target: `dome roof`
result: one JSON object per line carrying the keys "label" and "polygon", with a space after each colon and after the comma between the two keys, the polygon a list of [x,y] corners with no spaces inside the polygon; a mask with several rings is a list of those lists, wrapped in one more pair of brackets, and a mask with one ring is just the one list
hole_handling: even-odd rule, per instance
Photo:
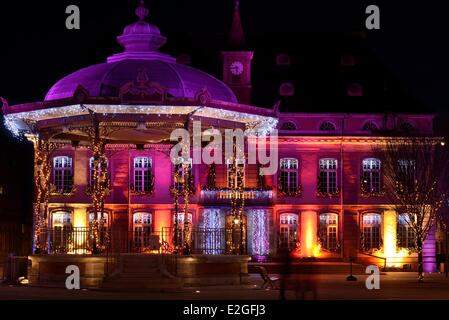
{"label": "dome roof", "polygon": [[125,28],[123,34],[117,37],[118,43],[124,47],[124,52],[110,56],[105,63],[90,66],[77,71],[65,77],[52,86],[45,97],[46,101],[72,97],[76,89],[80,86],[87,90],[90,96],[97,97],[118,97],[120,88],[129,83],[138,81],[143,76],[145,81],[154,82],[167,89],[168,94],[178,98],[193,98],[201,89],[207,89],[211,99],[237,103],[237,100],[232,90],[223,82],[204,72],[181,64],[177,64],[175,58],[159,52],[158,49],[166,42],[166,38],[162,36],[158,27],[148,23],[145,19],[149,12],[142,0],[140,6],[135,10],[139,20]]}
{"label": "dome roof", "polygon": [[157,60],[136,60],[130,59],[113,62],[94,65],[75,72],[58,81],[48,92],[45,98],[46,101],[72,97],[76,89],[80,85],[87,90],[90,96],[99,97],[118,97],[120,88],[130,82],[135,82],[138,78],[139,74],[143,72],[150,82],[155,82],[162,86],[167,88],[168,94],[180,98],[194,98],[196,93],[201,89],[206,88],[212,99],[236,103],[237,100],[232,90],[223,83],[207,73],[184,65]]}

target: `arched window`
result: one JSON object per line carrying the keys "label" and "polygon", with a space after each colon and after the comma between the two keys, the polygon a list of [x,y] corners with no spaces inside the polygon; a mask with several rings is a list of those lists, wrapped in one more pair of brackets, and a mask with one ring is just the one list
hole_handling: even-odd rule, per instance
{"label": "arched window", "polygon": [[49,230],[49,235],[51,246],[50,250],[54,253],[66,253],[73,249],[72,234],[73,231],[72,226],[72,216],[70,212],[64,211],[54,211],[51,216],[51,230]]}
{"label": "arched window", "polygon": [[295,88],[293,84],[288,82],[281,84],[279,91],[280,96],[294,96],[295,92]]}
{"label": "arched window", "polygon": [[72,158],[65,156],[58,156],[53,159],[53,183],[58,193],[70,193],[73,188],[73,175]]}
{"label": "arched window", "polygon": [[[95,163],[94,157],[91,157],[89,160],[89,184],[92,189],[94,185],[94,161]],[[98,164],[98,170],[101,170],[100,166],[102,165],[99,162]],[[108,167],[108,162],[106,159],[106,167]]]}
{"label": "arched window", "polygon": [[410,215],[405,213],[398,215],[398,224],[397,228],[398,236],[398,244],[400,248],[414,249],[415,247],[415,232],[410,223]]}
{"label": "arched window", "polygon": [[151,158],[147,157],[135,157],[134,160],[134,187],[136,192],[142,192],[146,193],[151,192],[152,186],[152,162]]}
{"label": "arched window", "polygon": [[399,127],[399,130],[405,133],[409,133],[413,131],[414,129],[413,125],[408,122],[402,122]]}
{"label": "arched window", "polygon": [[137,251],[141,251],[145,248],[150,247],[150,237],[152,234],[152,214],[147,212],[135,212],[133,215],[133,232],[134,246]]}
{"label": "arched window", "polygon": [[281,130],[292,131],[297,130],[297,128],[295,124],[296,123],[294,123],[290,121],[288,122],[283,123],[283,124],[281,128]]}
{"label": "arched window", "polygon": [[280,66],[283,65],[283,66],[290,65],[291,63],[291,61],[289,55],[284,53],[280,53],[282,54],[278,54],[276,58],[276,64]]}
{"label": "arched window", "polygon": [[320,215],[320,224],[319,228],[320,232],[319,234],[322,247],[328,250],[336,250],[338,246],[338,215],[334,213],[324,213]]}
{"label": "arched window", "polygon": [[299,167],[297,159],[289,158],[285,158],[280,160],[280,189],[283,193],[290,194],[297,192],[298,188],[298,171]]}
{"label": "arched window", "polygon": [[328,122],[323,122],[320,126],[320,131],[335,131],[336,129],[335,125],[333,123],[326,121]]}
{"label": "arched window", "polygon": [[70,212],[62,211],[57,211],[52,213],[52,228],[67,228],[72,226],[72,221],[71,214]]}
{"label": "arched window", "polygon": [[[177,162],[178,164],[177,171],[178,169],[178,174],[174,182],[178,192],[182,192],[184,189],[185,176],[184,165],[185,160],[181,157],[179,157]],[[189,182],[191,185],[192,177],[192,168],[193,162],[191,158],[190,158],[186,161],[188,161],[188,179],[191,181]],[[191,189],[194,186],[190,185]]]}
{"label": "arched window", "polygon": [[[97,219],[98,225],[102,226],[106,229],[109,225],[109,216],[107,212],[103,212],[103,214],[100,213],[102,212],[98,212],[97,215]],[[95,214],[94,212],[90,212],[89,215],[89,226],[93,226],[92,225],[95,219]]]}
{"label": "arched window", "polygon": [[319,159],[319,182],[318,191],[321,193],[334,194],[338,192],[337,183],[337,173],[338,163],[337,159]]}
{"label": "arched window", "polygon": [[364,124],[363,129],[365,131],[370,131],[372,132],[378,130],[378,128],[376,124],[374,122],[370,121]]}
{"label": "arched window", "polygon": [[381,215],[377,213],[367,213],[363,215],[362,222],[362,230],[363,240],[362,244],[365,251],[371,251],[369,250],[380,248],[381,244],[380,230],[381,222]]}
{"label": "arched window", "polygon": [[[245,185],[245,163],[244,159],[236,159],[235,164],[231,163],[231,159],[227,159],[227,186],[228,188],[232,188],[241,186],[244,187]],[[234,173],[233,175],[233,171],[234,169]]]}
{"label": "arched window", "polygon": [[381,188],[381,181],[380,183],[381,175],[381,160],[373,158],[369,158],[362,161],[362,191],[367,192],[379,193]]}
{"label": "arched window", "polygon": [[[178,212],[177,214],[173,216],[173,219],[177,218],[178,229],[181,230],[184,228],[185,217],[185,213],[183,212]],[[190,213],[188,213],[188,221],[191,225],[193,220],[193,215]]]}
{"label": "arched window", "polygon": [[279,247],[282,248],[287,246],[289,250],[293,250],[297,247],[298,237],[298,215],[294,213],[284,213],[280,215],[279,226],[280,224],[279,235]]}

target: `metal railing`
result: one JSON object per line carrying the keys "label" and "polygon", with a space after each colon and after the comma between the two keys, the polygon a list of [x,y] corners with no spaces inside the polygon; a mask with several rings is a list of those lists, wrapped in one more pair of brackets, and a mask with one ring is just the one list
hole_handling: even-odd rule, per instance
{"label": "metal railing", "polygon": [[[97,253],[106,255],[112,262],[115,254],[128,253],[150,253],[171,254],[175,252],[174,237],[175,239],[175,230],[172,228],[164,228],[160,231],[145,231],[141,230],[131,231],[114,228],[100,228],[98,233],[97,248]],[[39,242],[41,246],[40,254],[91,254],[93,250],[93,232],[91,228],[67,227],[62,228],[41,229],[39,235]],[[205,254],[209,255],[226,254],[232,251],[230,244],[233,239],[233,230],[225,228],[194,228],[190,233],[190,252],[193,254]],[[180,228],[176,233],[178,246],[182,247],[184,240],[184,231]]]}

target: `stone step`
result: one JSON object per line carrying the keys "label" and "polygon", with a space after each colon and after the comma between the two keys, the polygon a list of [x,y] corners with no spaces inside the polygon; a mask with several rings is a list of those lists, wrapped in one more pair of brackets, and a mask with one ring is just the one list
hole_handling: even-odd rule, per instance
{"label": "stone step", "polygon": [[164,291],[169,290],[178,289],[182,288],[182,281],[175,279],[163,278],[160,276],[156,278],[134,278],[122,277],[110,279],[106,279],[102,284],[101,289],[105,290],[122,291]]}
{"label": "stone step", "polygon": [[[290,265],[289,269],[289,273],[294,274],[349,274],[350,268],[350,264],[342,262],[306,262],[302,263],[294,263]],[[257,273],[259,272],[256,266],[264,266],[269,274],[280,274],[285,267],[280,263],[250,263],[248,266],[249,273]],[[366,267],[360,264],[353,263],[352,270],[353,274],[365,274]]]}

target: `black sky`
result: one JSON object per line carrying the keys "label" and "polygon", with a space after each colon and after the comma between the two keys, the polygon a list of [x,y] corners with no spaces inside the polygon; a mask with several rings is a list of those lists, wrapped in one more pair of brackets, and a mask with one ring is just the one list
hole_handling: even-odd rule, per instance
{"label": "black sky", "polygon": [[[315,35],[319,37],[323,34],[330,36],[357,30],[364,30],[365,8],[369,3],[379,5],[381,12],[381,31],[369,31],[369,45],[371,50],[399,82],[406,92],[419,100],[423,106],[422,112],[447,112],[449,99],[449,23],[446,16],[449,11],[449,2],[436,0],[413,3],[409,1],[350,1],[346,0],[320,1],[287,0],[265,1],[241,0],[241,12],[244,27],[249,43],[256,47],[263,41],[269,46],[281,34]],[[0,95],[9,99],[11,104],[42,100],[47,90],[61,77],[88,65],[104,62],[106,57],[121,50],[114,40],[127,24],[135,21],[134,9],[139,4],[137,0],[108,1],[102,0],[40,1],[23,1],[0,1]],[[168,37],[168,42],[163,51],[173,54],[190,50],[189,46],[202,47],[207,54],[209,44],[225,38],[230,26],[233,8],[233,0],[146,0],[150,13],[149,20],[160,28],[163,34]],[[81,12],[81,31],[67,30],[65,26],[65,7],[70,4],[79,5]],[[217,65],[210,65],[201,59],[193,57],[193,65],[219,76]],[[302,48],[301,40],[294,44],[299,50],[314,51],[309,47]],[[188,39],[196,39],[194,45],[189,43]],[[380,105],[378,111],[384,111]]]}

